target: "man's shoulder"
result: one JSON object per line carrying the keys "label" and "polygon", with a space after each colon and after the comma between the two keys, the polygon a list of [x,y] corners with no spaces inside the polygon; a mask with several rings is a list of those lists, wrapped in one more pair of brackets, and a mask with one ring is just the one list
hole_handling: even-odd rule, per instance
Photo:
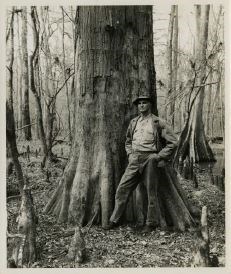
{"label": "man's shoulder", "polygon": [[152,119],[154,123],[155,124],[159,125],[161,127],[165,127],[167,124],[167,122],[163,119],[153,114],[152,115]]}

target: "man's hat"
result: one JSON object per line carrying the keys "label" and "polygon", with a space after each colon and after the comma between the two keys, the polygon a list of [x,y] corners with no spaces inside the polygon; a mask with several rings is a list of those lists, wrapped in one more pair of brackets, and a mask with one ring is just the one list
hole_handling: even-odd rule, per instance
{"label": "man's hat", "polygon": [[149,100],[147,101],[152,102],[151,98],[150,97],[150,96],[145,95],[141,95],[137,97],[133,102],[133,104],[137,105],[140,100]]}

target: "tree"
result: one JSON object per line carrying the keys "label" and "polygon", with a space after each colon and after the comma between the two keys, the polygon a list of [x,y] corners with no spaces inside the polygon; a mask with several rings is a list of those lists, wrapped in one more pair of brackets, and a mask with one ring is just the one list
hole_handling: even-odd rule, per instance
{"label": "tree", "polygon": [[47,146],[45,133],[43,125],[42,108],[41,103],[41,99],[40,95],[36,86],[36,81],[35,74],[36,68],[38,65],[38,59],[39,41],[38,22],[38,18],[37,11],[36,7],[32,6],[31,9],[32,29],[33,33],[34,45],[34,50],[30,57],[30,80],[31,90],[35,98],[35,102],[36,106],[38,123],[39,129],[39,135],[41,140],[42,148],[42,149],[44,156],[42,163],[43,168],[44,167],[48,153],[48,149]]}
{"label": "tree", "polygon": [[6,132],[7,150],[8,154],[7,156],[12,158],[13,164],[15,169],[20,191],[22,193],[24,182],[24,178],[20,163],[18,159],[18,153],[16,141],[15,128],[14,114],[13,103],[13,74],[14,52],[14,19],[15,11],[14,6],[10,12],[11,13],[10,20],[6,38],[6,71],[7,75],[6,86],[7,93],[6,100]]}
{"label": "tree", "polygon": [[203,120],[202,121],[203,113],[203,105],[205,93],[204,92],[208,75],[206,72],[206,66],[207,62],[206,55],[208,35],[209,13],[210,9],[210,5],[205,5],[201,15],[201,5],[195,5],[196,13],[196,22],[197,30],[195,52],[195,62],[191,61],[191,65],[193,76],[190,82],[190,89],[188,101],[188,105],[187,109],[188,115],[184,128],[181,134],[179,144],[176,152],[175,159],[176,162],[180,157],[183,160],[188,156],[193,159],[194,162],[207,161],[213,161],[214,157],[213,153],[209,145],[205,135]]}
{"label": "tree", "polygon": [[119,7],[97,6],[93,7],[81,6],[78,10],[79,23],[76,50],[75,74],[74,119],[73,139],[69,160],[62,177],[51,199],[45,208],[45,212],[52,212],[57,215],[59,222],[68,221],[72,223],[86,224],[98,216],[103,226],[107,225],[113,207],[115,190],[119,182],[124,169],[125,161],[124,141],[126,129],[131,117],[137,112],[131,103],[138,95],[146,92],[153,98],[154,106],[154,113],[157,113],[155,83],[155,75],[153,55],[152,18],[152,6],[139,6]]}
{"label": "tree", "polygon": [[172,125],[174,129],[175,107],[175,100],[177,84],[177,80],[178,60],[178,6],[176,5],[172,5],[171,9],[168,36],[169,34],[168,43],[167,57],[168,67],[168,95],[167,93],[168,105],[166,115],[167,120],[172,123]]}
{"label": "tree", "polygon": [[30,140],[31,138],[31,127],[29,105],[29,79],[28,60],[27,39],[27,9],[26,7],[22,7],[22,29],[21,36],[22,64],[21,71],[22,69],[22,122],[22,127],[25,127],[21,130],[23,130],[25,140]]}
{"label": "tree", "polygon": [[[65,81],[66,81],[67,76],[70,74],[70,68],[67,68],[66,66],[65,49],[65,16],[63,7],[61,7],[62,11],[62,41],[63,59],[63,63],[62,65],[63,73]],[[72,141],[71,128],[71,116],[69,92],[68,84],[66,82],[65,86],[66,94],[67,103],[68,115],[68,119],[67,117],[68,122],[69,138],[70,142]]]}

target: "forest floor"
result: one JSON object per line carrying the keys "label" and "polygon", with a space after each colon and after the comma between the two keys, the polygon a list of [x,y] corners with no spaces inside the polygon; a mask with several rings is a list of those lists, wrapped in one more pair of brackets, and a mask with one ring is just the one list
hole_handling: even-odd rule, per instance
{"label": "forest floor", "polygon": [[[86,259],[79,267],[87,268],[122,267],[187,267],[191,266],[193,251],[197,242],[197,237],[195,231],[177,232],[168,232],[157,229],[149,233],[135,232],[128,226],[124,225],[112,230],[106,231],[99,226],[92,226],[89,230],[85,237],[87,253]],[[39,256],[37,262],[34,263],[32,267],[55,268],[70,267],[74,267],[68,260],[66,256],[70,242],[72,241],[72,236],[65,236],[63,231],[67,229],[67,225],[63,224],[57,224],[54,216],[44,214],[43,209],[56,187],[62,174],[66,161],[63,159],[49,167],[50,175],[48,180],[46,172],[42,171],[40,167],[41,157],[37,156],[37,159],[34,154],[30,156],[30,160],[20,157],[23,169],[29,180],[32,191],[36,213],[38,217],[37,232],[37,245]],[[210,240],[210,254],[218,256],[219,266],[225,266],[225,194],[215,186],[211,184],[208,172],[204,169],[200,169],[197,175],[199,184],[198,188],[194,188],[192,181],[181,179],[181,183],[187,194],[190,199],[201,207],[205,205],[208,207],[208,220]],[[11,233],[17,233],[16,220],[20,205],[20,199],[12,199],[7,202],[8,230]],[[13,175],[7,179],[7,187],[8,195],[15,195],[12,191],[15,187],[16,181]],[[54,153],[61,155],[67,158],[68,146],[60,145],[55,147]],[[27,144],[18,145],[19,151],[25,150]],[[37,147],[38,149],[38,144],[30,143],[31,151]],[[9,240],[8,245],[8,254],[11,254],[11,243]]]}

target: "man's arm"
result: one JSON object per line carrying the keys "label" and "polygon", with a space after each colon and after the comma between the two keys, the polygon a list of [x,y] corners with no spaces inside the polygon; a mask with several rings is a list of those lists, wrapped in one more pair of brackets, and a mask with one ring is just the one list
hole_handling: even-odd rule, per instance
{"label": "man's arm", "polygon": [[161,121],[159,124],[161,128],[161,137],[166,140],[166,146],[162,149],[161,150],[157,155],[158,155],[159,160],[165,160],[169,158],[172,154],[174,149],[177,145],[178,141],[176,136],[170,127],[165,123]]}
{"label": "man's arm", "polygon": [[128,157],[132,152],[132,138],[131,133],[132,135],[131,130],[131,123],[130,121],[129,127],[128,127],[126,135],[125,148],[127,155]]}

